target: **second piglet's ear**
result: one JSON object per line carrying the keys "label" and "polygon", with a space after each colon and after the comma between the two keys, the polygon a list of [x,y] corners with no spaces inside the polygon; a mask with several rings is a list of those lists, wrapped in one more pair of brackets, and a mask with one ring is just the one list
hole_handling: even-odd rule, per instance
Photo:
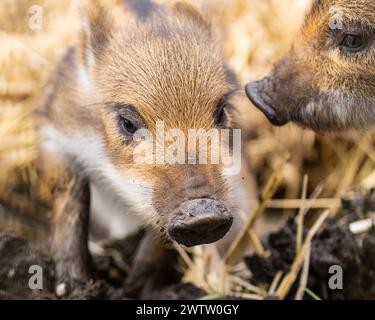
{"label": "second piglet's ear", "polygon": [[84,64],[88,67],[93,66],[103,51],[109,41],[113,24],[113,20],[110,13],[96,0],[91,0],[85,2],[82,8],[81,13],[82,34],[81,39],[82,58]]}

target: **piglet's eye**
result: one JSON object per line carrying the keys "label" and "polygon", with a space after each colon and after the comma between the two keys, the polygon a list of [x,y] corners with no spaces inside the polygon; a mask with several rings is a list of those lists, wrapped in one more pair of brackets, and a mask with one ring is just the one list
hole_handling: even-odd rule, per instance
{"label": "piglet's eye", "polygon": [[364,48],[365,44],[365,40],[363,36],[359,35],[351,34],[346,34],[342,39],[340,45],[342,48],[350,52],[356,52],[360,51]]}
{"label": "piglet's eye", "polygon": [[120,125],[122,130],[126,133],[130,135],[133,135],[138,129],[130,120],[124,117],[120,116]]}

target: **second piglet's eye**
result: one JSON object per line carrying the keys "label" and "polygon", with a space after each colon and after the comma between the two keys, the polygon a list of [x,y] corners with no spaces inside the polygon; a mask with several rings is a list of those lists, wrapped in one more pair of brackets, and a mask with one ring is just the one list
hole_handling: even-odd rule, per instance
{"label": "second piglet's eye", "polygon": [[365,48],[366,42],[364,36],[357,34],[353,34],[347,33],[342,36],[340,40],[339,47],[348,52],[357,52],[362,50]]}

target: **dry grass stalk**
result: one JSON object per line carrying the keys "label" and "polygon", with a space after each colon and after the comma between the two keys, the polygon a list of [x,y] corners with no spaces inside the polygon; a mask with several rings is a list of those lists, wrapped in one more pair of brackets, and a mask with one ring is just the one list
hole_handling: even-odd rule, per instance
{"label": "dry grass stalk", "polygon": [[255,231],[251,228],[248,231],[249,236],[252,243],[255,251],[257,255],[264,257],[265,257],[269,254],[268,253],[263,246],[258,236]]}
{"label": "dry grass stalk", "polygon": [[365,157],[365,155],[363,151],[357,148],[355,148],[352,153],[352,156],[346,159],[346,162],[344,166],[342,171],[342,175],[337,177],[339,183],[337,187],[336,195],[340,195],[344,192],[348,190],[353,183],[353,182],[360,167],[361,162],[362,162]]}
{"label": "dry grass stalk", "polygon": [[301,205],[296,219],[297,223],[297,227],[296,246],[296,250],[297,254],[300,250],[302,245],[303,238],[304,220],[305,211],[306,213],[305,207],[305,203],[307,191],[308,181],[308,177],[309,176],[305,175],[303,181],[302,194],[301,201]]}
{"label": "dry grass stalk", "polygon": [[[341,198],[321,198],[319,199],[306,199],[302,201],[301,199],[274,199],[270,200],[266,207],[266,208],[271,209],[296,209],[300,208],[303,202],[306,207],[310,209],[337,209],[341,207]],[[375,172],[374,177],[375,179]]]}
{"label": "dry grass stalk", "polygon": [[178,253],[181,258],[188,268],[192,269],[194,265],[193,262],[187,253],[186,250],[179,245],[175,243],[173,243],[174,247]]}
{"label": "dry grass stalk", "polygon": [[257,287],[258,286],[253,285],[247,281],[242,279],[242,278],[236,276],[232,276],[231,278],[233,282],[237,284],[245,289],[250,293],[254,293],[259,295],[260,296],[267,297],[267,292],[261,288]]}
{"label": "dry grass stalk", "polygon": [[352,140],[358,147],[360,149],[374,162],[375,162],[375,149],[372,144],[371,138],[368,135],[364,134],[353,133],[352,136]]}
{"label": "dry grass stalk", "polygon": [[282,271],[278,271],[275,275],[272,281],[268,291],[268,295],[270,296],[274,296],[277,286],[278,286],[283,274]]}
{"label": "dry grass stalk", "polygon": [[300,280],[299,286],[295,297],[295,300],[302,300],[305,292],[305,288],[307,287],[308,278],[309,274],[310,260],[311,249],[311,245],[309,244],[307,247],[307,252],[305,256],[304,262],[301,275]]}
{"label": "dry grass stalk", "polygon": [[241,292],[232,292],[231,296],[243,299],[254,300],[264,300],[264,297],[260,295],[254,294],[245,293]]}
{"label": "dry grass stalk", "polygon": [[366,177],[361,181],[360,186],[365,189],[369,190],[375,187],[375,169],[371,174]]}

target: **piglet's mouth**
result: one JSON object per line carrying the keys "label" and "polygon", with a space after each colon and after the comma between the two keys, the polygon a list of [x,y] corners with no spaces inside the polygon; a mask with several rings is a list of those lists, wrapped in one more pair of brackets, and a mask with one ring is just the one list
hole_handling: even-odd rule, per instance
{"label": "piglet's mouth", "polygon": [[281,126],[285,125],[290,121],[286,117],[277,112],[273,106],[268,102],[264,101],[261,95],[262,90],[261,85],[262,81],[257,81],[255,82],[251,82],[246,85],[246,93],[249,98],[254,105],[261,111],[262,111],[267,118],[273,125],[277,126]]}

